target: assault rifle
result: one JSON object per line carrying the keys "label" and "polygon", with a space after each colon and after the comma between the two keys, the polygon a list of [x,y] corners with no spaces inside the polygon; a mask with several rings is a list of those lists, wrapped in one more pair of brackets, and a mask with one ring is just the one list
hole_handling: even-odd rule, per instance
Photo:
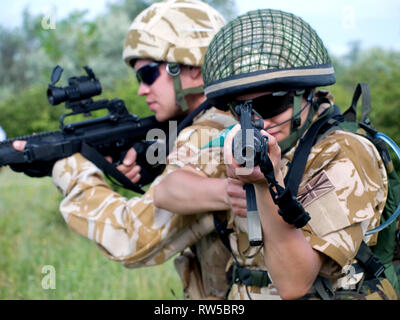
{"label": "assault rifle", "polygon": [[[252,109],[252,101],[248,100],[236,106],[235,111],[240,117],[241,130],[235,135],[232,146],[233,155],[236,161],[243,166],[251,168],[259,165],[261,171],[269,183],[269,191],[275,204],[279,207],[278,212],[286,223],[292,224],[297,228],[301,228],[310,220],[310,216],[296,198],[297,190],[294,194],[290,186],[284,188],[276,181],[274,171],[273,165],[268,155],[268,137],[261,135],[260,130],[264,127],[262,117]],[[263,245],[263,242],[260,218],[258,212],[254,186],[251,184],[243,184],[246,191],[248,228],[249,243],[253,246]],[[252,120],[253,113],[259,116],[257,120]],[[290,176],[291,172],[287,175]]]}
{"label": "assault rifle", "polygon": [[[236,162],[244,169],[251,169],[260,165],[260,169],[269,183],[269,188],[273,201],[279,208],[278,212],[287,223],[292,224],[299,228],[303,227],[310,219],[309,215],[298,201],[289,188],[285,189],[279,185],[275,178],[273,165],[268,155],[268,140],[267,136],[263,136],[260,131],[264,126],[262,118],[253,108],[252,104],[252,100],[248,100],[235,106],[235,112],[240,118],[241,129],[235,135],[232,142],[232,155]],[[248,234],[249,244],[252,246],[259,246],[263,244],[262,228],[258,211],[254,185],[246,182],[243,187],[246,192]],[[223,146],[227,133],[234,127],[232,126],[223,132],[216,138],[202,148],[213,146]],[[258,119],[253,120],[253,114],[258,115]],[[251,172],[247,170],[247,175]]]}
{"label": "assault rifle", "polygon": [[[83,67],[88,75],[68,78],[68,87],[55,87],[64,69],[57,65],[53,70],[47,92],[48,101],[52,106],[65,102],[66,109],[72,109],[71,113],[63,114],[60,118],[60,131],[46,132],[9,139],[0,143],[0,166],[9,165],[14,171],[22,171],[31,176],[39,177],[51,174],[52,167],[57,160],[68,157],[78,152],[103,170],[106,175],[116,179],[124,187],[143,194],[142,186],[152,181],[162,170],[164,166],[159,163],[153,166],[147,163],[145,155],[148,147],[156,141],[144,141],[149,130],[158,128],[167,133],[169,121],[161,123],[152,116],[141,118],[134,114],[129,113],[123,100],[119,99],[92,101],[92,97],[101,94],[102,89],[99,81],[93,72],[88,66]],[[141,180],[135,185],[116,168],[131,147],[134,147],[138,154],[137,162],[141,167]],[[67,117],[80,114],[89,115],[93,111],[107,109],[109,114],[100,117],[73,123],[64,123]],[[23,152],[15,150],[12,146],[14,140],[26,140],[27,144]],[[103,157],[111,156],[114,164],[111,164]]]}

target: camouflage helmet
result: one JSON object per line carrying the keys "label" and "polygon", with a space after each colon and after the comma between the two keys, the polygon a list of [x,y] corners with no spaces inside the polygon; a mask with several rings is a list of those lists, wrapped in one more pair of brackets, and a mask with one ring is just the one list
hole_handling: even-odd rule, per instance
{"label": "camouflage helmet", "polygon": [[205,59],[202,70],[205,87],[205,93],[208,99],[222,102],[240,94],[263,91],[292,91],[334,84],[336,80],[328,53],[322,41],[314,30],[304,21],[295,15],[277,10],[265,9],[251,11],[234,19],[220,30],[210,44]]}
{"label": "camouflage helmet", "polygon": [[132,66],[132,62],[138,59],[145,59],[175,63],[193,66],[201,66],[204,60],[204,55],[211,40],[217,32],[225,23],[223,16],[217,11],[207,4],[203,2],[195,0],[169,0],[152,4],[152,5],[143,11],[135,18],[130,27],[125,41],[123,53],[123,59],[128,65]]}

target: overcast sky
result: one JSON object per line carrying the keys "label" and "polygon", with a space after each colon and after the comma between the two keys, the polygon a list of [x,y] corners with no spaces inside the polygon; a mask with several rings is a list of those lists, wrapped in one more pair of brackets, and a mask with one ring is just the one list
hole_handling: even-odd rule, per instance
{"label": "overcast sky", "polygon": [[[236,0],[239,15],[258,8],[271,8],[284,10],[300,16],[310,24],[318,33],[330,51],[335,54],[339,55],[347,52],[349,42],[357,40],[361,41],[362,48],[367,48],[375,46],[400,50],[400,0],[354,0],[350,1],[342,0],[281,0],[277,1],[263,0]],[[0,0],[0,24],[11,28],[17,26],[21,23],[21,14],[24,7],[28,6],[32,13],[48,15],[55,6],[55,21],[66,16],[72,9],[88,9],[88,19],[92,18],[104,11],[107,2],[112,2],[116,0],[98,0],[94,1],[82,0],[70,0],[66,1],[54,0]]]}

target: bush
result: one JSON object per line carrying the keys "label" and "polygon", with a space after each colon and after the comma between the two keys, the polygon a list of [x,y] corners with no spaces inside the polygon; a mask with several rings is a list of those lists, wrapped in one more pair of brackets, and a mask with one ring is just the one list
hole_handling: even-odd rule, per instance
{"label": "bush", "polygon": [[35,86],[9,98],[0,104],[1,123],[0,124],[6,132],[8,138],[30,134],[34,132],[50,131],[59,130],[59,117],[63,112],[62,107],[56,106],[52,106],[48,103],[46,95],[46,88]]}

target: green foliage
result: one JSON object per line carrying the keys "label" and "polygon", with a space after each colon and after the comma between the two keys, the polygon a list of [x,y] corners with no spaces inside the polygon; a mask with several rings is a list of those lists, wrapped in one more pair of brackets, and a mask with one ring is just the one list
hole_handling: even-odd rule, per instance
{"label": "green foliage", "polygon": [[32,132],[53,131],[59,129],[59,122],[58,120],[63,111],[61,106],[51,106],[47,100],[45,88],[38,86],[23,90],[20,94],[12,96],[4,101],[0,102],[1,125],[7,133],[8,138],[34,133]]}
{"label": "green foliage", "polygon": [[[53,107],[48,104],[45,94],[52,69],[57,64],[64,68],[63,77],[58,85],[65,86],[67,77],[83,74],[82,66],[89,65],[101,81],[104,92],[102,96],[111,99],[117,97],[123,99],[131,112],[143,116],[150,114],[143,97],[137,97],[137,84],[130,70],[122,60],[122,48],[129,25],[136,15],[152,3],[157,1],[139,0],[120,0],[109,5],[106,13],[97,17],[91,22],[86,17],[86,11],[74,11],[68,17],[56,21],[56,29],[44,29],[41,23],[42,15],[35,16],[25,10],[23,16],[23,27],[10,30],[0,27],[0,93],[0,111],[1,117],[0,124],[6,130],[8,138],[43,131],[55,130],[59,128],[58,120],[60,115],[65,112],[62,106]],[[226,19],[235,14],[234,0],[209,0],[208,3],[224,13]]]}
{"label": "green foliage", "polygon": [[[65,18],[56,20],[56,29],[44,29],[41,23],[42,15],[33,15],[26,9],[23,14],[23,26],[10,30],[0,27],[0,94],[0,125],[5,128],[8,138],[36,132],[54,130],[58,129],[58,118],[64,112],[60,106],[54,108],[48,104],[45,95],[51,72],[53,68],[57,64],[64,68],[63,83],[58,84],[65,86],[67,77],[83,74],[82,66],[88,65],[92,68],[102,84],[104,95],[109,99],[117,97],[123,99],[131,112],[142,116],[150,114],[143,98],[137,96],[137,85],[129,69],[122,60],[122,50],[127,30],[132,20],[144,9],[155,1],[141,0],[121,0],[108,5],[108,10],[103,14],[90,21],[86,17],[87,11],[75,11]],[[237,12],[234,0],[207,0],[209,4],[221,11],[228,21]]]}
{"label": "green foliage", "polygon": [[[144,9],[156,1],[142,0],[121,0],[108,5],[108,10],[91,21],[86,18],[87,10],[74,10],[67,18],[57,19],[55,29],[44,29],[41,24],[43,15],[33,15],[26,9],[23,14],[23,26],[10,30],[0,26],[0,86],[0,100],[4,100],[12,94],[18,94],[20,90],[37,85],[45,85],[48,80],[48,75],[54,65],[59,64],[65,69],[67,77],[77,74],[81,71],[81,67],[87,64],[93,68],[96,74],[102,81],[104,88],[111,88],[114,80],[126,74],[126,66],[122,59],[122,50],[128,28],[133,19]],[[228,20],[236,15],[235,0],[206,0],[209,4],[219,10]]]}
{"label": "green foliage", "polygon": [[130,21],[134,21],[133,20],[138,14],[149,6],[153,3],[161,1],[147,0],[119,0],[109,5],[110,12],[114,14],[118,14],[122,13],[127,15]]}
{"label": "green foliage", "polygon": [[[332,91],[336,99],[335,103],[340,106],[343,111],[350,106],[353,93],[358,82],[364,82],[369,84],[371,89],[371,98],[372,110],[370,116],[372,122],[378,130],[388,135],[395,140],[397,144],[400,144],[399,124],[400,122],[400,92],[397,87],[400,82],[400,52],[390,51],[385,51],[379,48],[375,48],[363,52],[359,52],[357,57],[350,59],[351,64],[344,60],[334,59],[334,65],[336,70],[337,82],[334,86],[327,88]],[[358,103],[359,110],[361,110],[361,102]]]}
{"label": "green foliage", "polygon": [[[73,54],[68,59],[83,65],[87,64],[90,57],[98,54],[99,52],[98,44],[96,40],[99,35],[95,23],[91,22],[85,21],[85,17],[86,11],[75,11],[66,19],[57,22],[56,29],[54,30],[46,30],[40,27],[36,29],[36,34],[39,39],[41,45],[48,57],[54,64],[61,60],[66,53]],[[79,64],[75,67],[79,68]]]}

